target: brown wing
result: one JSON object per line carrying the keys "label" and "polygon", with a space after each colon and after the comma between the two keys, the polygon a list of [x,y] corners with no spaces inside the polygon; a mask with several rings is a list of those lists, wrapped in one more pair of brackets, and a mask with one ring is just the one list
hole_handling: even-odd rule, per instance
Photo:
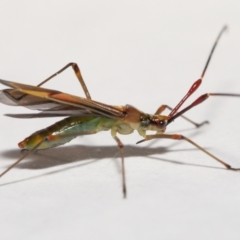
{"label": "brown wing", "polygon": [[[58,111],[66,110],[70,112],[79,110],[88,112],[94,115],[101,115],[112,118],[123,118],[126,116],[125,107],[118,107],[105,104],[89,99],[79,97],[58,91],[19,83],[4,80],[0,80],[0,83],[14,89],[7,89],[2,91],[2,94],[0,94],[0,102],[10,105],[18,105],[27,107],[33,109],[48,111],[54,111],[56,115]],[[22,93],[24,93],[22,98]]]}

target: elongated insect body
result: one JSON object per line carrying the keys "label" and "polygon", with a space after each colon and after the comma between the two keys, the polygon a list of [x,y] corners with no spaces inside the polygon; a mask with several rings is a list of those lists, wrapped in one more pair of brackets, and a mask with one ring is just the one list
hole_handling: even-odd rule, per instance
{"label": "elongated insect body", "polygon": [[[69,117],[62,120],[48,127],[38,131],[32,134],[19,143],[18,146],[23,149],[30,150],[34,148],[40,150],[41,149],[46,149],[56,147],[64,144],[81,135],[92,134],[102,131],[112,130],[112,135],[114,136],[118,133],[125,135],[130,134],[136,129],[139,133],[139,134],[145,137],[146,131],[151,130],[158,132],[165,126],[167,121],[163,120],[168,118],[165,116],[155,116],[139,112],[137,113],[141,113],[136,116],[136,123],[127,121],[127,118],[122,120],[118,120],[105,117],[95,116],[81,116]],[[125,110],[130,112],[138,110],[132,106],[128,105],[125,108]],[[36,147],[41,141],[41,144],[36,148]]]}
{"label": "elongated insect body", "polygon": [[[122,106],[113,106],[92,100],[77,63],[70,63],[48,78],[36,86],[33,86],[20,83],[3,80],[0,79],[0,83],[11,88],[0,91],[0,102],[8,105],[17,106],[23,106],[35,110],[39,110],[41,113],[33,114],[8,114],[7,116],[19,118],[36,118],[67,116],[68,117],[46,128],[34,133],[19,143],[19,147],[29,151],[0,174],[1,177],[26,157],[30,154],[39,149],[45,149],[55,147],[67,143],[78,136],[97,133],[101,131],[110,130],[112,138],[116,141],[121,154],[122,170],[122,184],[123,196],[126,197],[126,184],[123,145],[116,134],[130,134],[136,130],[143,139],[139,143],[153,139],[162,138],[186,141],[223,165],[228,169],[236,171],[240,170],[240,168],[234,168],[194,142],[190,139],[180,134],[165,134],[167,126],[179,117],[181,117],[196,127],[200,127],[209,121],[197,123],[182,115],[183,114],[212,96],[240,97],[240,94],[228,93],[205,93],[199,97],[189,105],[181,110],[180,109],[184,103],[198,88],[201,84],[217,44],[222,34],[227,28],[225,25],[220,32],[213,46],[201,75],[192,85],[186,94],[173,109],[167,105],[161,105],[154,114],[147,114],[130,105]],[[68,68],[72,67],[78,80],[84,91],[86,98],[76,96],[50,89],[42,88],[41,86]],[[167,116],[162,114],[167,109],[171,111]],[[147,134],[148,131],[154,131],[156,134]]]}

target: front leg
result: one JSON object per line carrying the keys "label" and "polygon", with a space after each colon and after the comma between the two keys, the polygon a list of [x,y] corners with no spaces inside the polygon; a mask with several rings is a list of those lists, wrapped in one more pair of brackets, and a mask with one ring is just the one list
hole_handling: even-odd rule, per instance
{"label": "front leg", "polygon": [[162,138],[177,140],[184,140],[188,142],[203,152],[223,165],[228,169],[238,171],[240,170],[240,168],[233,168],[228,164],[212,154],[205,149],[194,142],[188,138],[182,135],[178,134],[156,134],[152,135],[146,135],[145,139],[142,140],[137,142],[138,145],[139,143],[153,139]]}

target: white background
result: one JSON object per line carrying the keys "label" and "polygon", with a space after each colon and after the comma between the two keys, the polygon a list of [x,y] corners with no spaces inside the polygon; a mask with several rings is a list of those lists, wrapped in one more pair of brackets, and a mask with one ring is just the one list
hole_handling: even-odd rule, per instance
{"label": "white background", "polygon": [[[141,138],[137,133],[127,136],[119,136],[125,145],[126,172],[128,193],[126,201],[122,197],[120,163],[118,150],[108,131],[91,136],[81,137],[59,148],[39,152],[29,157],[0,180],[0,239],[122,239],[240,239],[240,172],[231,172],[205,154],[187,143],[162,140],[135,145]],[[79,0],[37,1],[9,1],[1,0],[0,5],[0,78],[35,85],[71,61],[78,63],[93,99],[106,103],[116,105],[131,104],[146,112],[153,113],[160,104],[168,104],[174,107],[200,75],[215,38],[224,24],[229,25],[229,30],[220,41],[201,88],[187,103],[189,103],[205,92],[240,92],[240,1],[189,0],[175,1],[83,1]],[[212,97],[201,105],[187,113],[188,117],[199,122],[208,119],[211,123],[198,129],[179,119],[169,126],[168,132],[184,134],[234,167],[240,167],[240,128],[239,124],[240,110],[240,99]],[[1,172],[21,156],[17,143],[35,131],[49,126],[59,119],[36,119],[20,120],[4,117],[5,113],[29,112],[27,109],[9,107],[1,104],[0,137],[0,166]],[[82,96],[83,93],[72,71],[70,69],[45,86]]]}

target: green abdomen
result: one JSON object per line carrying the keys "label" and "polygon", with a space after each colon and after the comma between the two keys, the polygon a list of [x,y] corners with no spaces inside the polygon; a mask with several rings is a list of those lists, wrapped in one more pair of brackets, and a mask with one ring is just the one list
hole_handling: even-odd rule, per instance
{"label": "green abdomen", "polygon": [[19,144],[20,148],[30,149],[34,148],[38,143],[44,139],[49,136],[53,136],[55,137],[48,141],[43,141],[36,149],[44,149],[53,147],[61,145],[66,143],[70,141],[80,135],[90,134],[95,133],[100,131],[109,130],[113,126],[116,121],[115,120],[103,117],[91,116],[82,116],[80,117],[72,117],[66,118],[46,128],[41,130],[34,133]]}

